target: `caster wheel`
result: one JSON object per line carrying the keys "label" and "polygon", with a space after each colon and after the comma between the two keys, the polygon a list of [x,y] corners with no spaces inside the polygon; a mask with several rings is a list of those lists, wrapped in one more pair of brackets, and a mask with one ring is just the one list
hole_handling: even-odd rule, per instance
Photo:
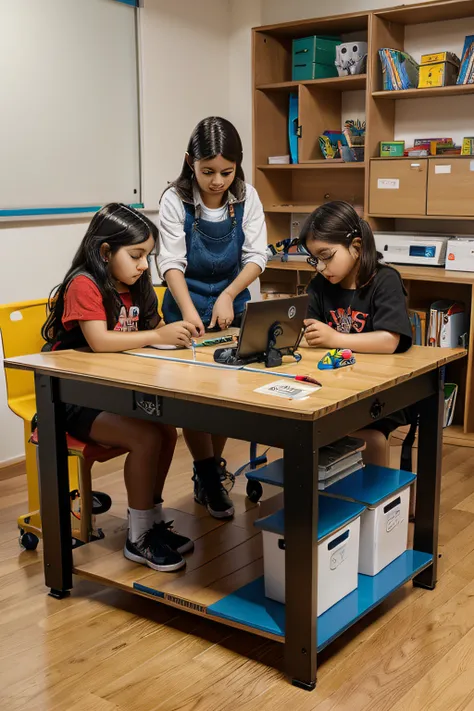
{"label": "caster wheel", "polygon": [[261,483],[250,479],[247,483],[246,492],[247,496],[251,502],[256,503],[260,500],[263,494],[263,489]]}
{"label": "caster wheel", "polygon": [[21,531],[19,540],[20,546],[27,550],[32,550],[30,551],[36,550],[37,546],[38,546],[39,540],[37,536],[30,532],[22,533]]}
{"label": "caster wheel", "polygon": [[93,491],[92,494],[92,511],[93,515],[96,515],[107,512],[111,508],[112,502],[111,497],[107,494],[103,492]]}

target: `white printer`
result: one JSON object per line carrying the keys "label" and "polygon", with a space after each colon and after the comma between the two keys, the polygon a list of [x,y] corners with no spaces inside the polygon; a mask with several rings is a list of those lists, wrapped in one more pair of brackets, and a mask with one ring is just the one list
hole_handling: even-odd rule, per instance
{"label": "white printer", "polygon": [[446,261],[447,242],[453,237],[436,234],[403,232],[375,232],[374,234],[377,251],[381,253],[384,262],[391,263],[432,266],[444,266]]}
{"label": "white printer", "polygon": [[457,237],[449,239],[447,246],[446,270],[468,271],[474,272],[474,236],[465,237]]}

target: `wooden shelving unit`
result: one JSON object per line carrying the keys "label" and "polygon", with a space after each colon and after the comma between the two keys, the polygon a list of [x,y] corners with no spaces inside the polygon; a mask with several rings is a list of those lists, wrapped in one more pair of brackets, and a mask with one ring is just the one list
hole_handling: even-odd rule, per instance
{"label": "wooden shelving unit", "polygon": [[[458,96],[474,96],[474,84],[389,92],[384,91],[378,53],[380,47],[405,49],[405,27],[413,25],[429,25],[452,20],[466,19],[465,35],[474,21],[474,0],[448,0],[386,9],[381,11],[356,13],[255,28],[253,32],[253,87],[254,181],[266,213],[269,241],[273,243],[290,236],[293,213],[309,213],[329,200],[341,199],[364,208],[364,215],[375,230],[409,229],[405,220],[417,220],[421,231],[457,234],[474,234],[474,215],[414,215],[398,210],[398,214],[371,214],[369,209],[370,168],[378,158],[380,141],[394,140],[396,133],[396,108],[399,100],[435,98],[443,102]],[[366,40],[368,44],[367,75],[296,82],[291,80],[291,42],[293,38],[309,36],[313,34],[340,35],[343,41],[353,39]],[[474,273],[464,273],[418,267],[398,267],[407,285],[411,307],[427,306],[436,299],[454,298],[464,300],[470,321],[470,348],[474,348]],[[348,119],[347,105],[354,105],[348,92],[363,92],[360,102],[364,102],[367,125],[365,163],[332,163],[323,159],[319,151],[318,136],[326,130],[341,130],[342,114]],[[447,375],[461,384],[454,426],[446,433],[446,440],[456,444],[474,446],[474,383],[472,358],[457,363]],[[283,293],[300,293],[305,289],[312,275],[312,268],[304,262],[276,262],[270,262],[262,280],[264,288]],[[288,154],[288,101],[290,92],[298,93],[301,134],[299,141],[299,163],[295,165],[268,165],[268,156]],[[431,51],[444,49],[437,40]],[[450,162],[458,156],[449,156]]]}

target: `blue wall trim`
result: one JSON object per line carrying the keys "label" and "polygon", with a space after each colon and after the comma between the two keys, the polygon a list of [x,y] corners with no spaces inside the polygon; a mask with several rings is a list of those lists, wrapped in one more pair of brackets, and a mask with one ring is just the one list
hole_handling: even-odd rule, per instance
{"label": "blue wall trim", "polygon": [[[47,208],[12,209],[10,210],[0,209],[0,217],[14,217],[60,215],[68,215],[88,213],[96,212],[101,209],[101,206],[86,206],[84,207]],[[139,203],[137,204],[132,204],[129,206],[138,209],[144,208],[144,203]]]}

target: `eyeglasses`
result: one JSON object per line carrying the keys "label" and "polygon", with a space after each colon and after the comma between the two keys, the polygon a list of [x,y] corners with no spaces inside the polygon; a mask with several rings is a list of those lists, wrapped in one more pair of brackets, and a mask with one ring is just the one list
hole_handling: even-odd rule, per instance
{"label": "eyeglasses", "polygon": [[309,256],[306,261],[311,266],[315,268],[319,271],[323,271],[335,255],[338,249],[336,249],[327,257],[317,257]]}

